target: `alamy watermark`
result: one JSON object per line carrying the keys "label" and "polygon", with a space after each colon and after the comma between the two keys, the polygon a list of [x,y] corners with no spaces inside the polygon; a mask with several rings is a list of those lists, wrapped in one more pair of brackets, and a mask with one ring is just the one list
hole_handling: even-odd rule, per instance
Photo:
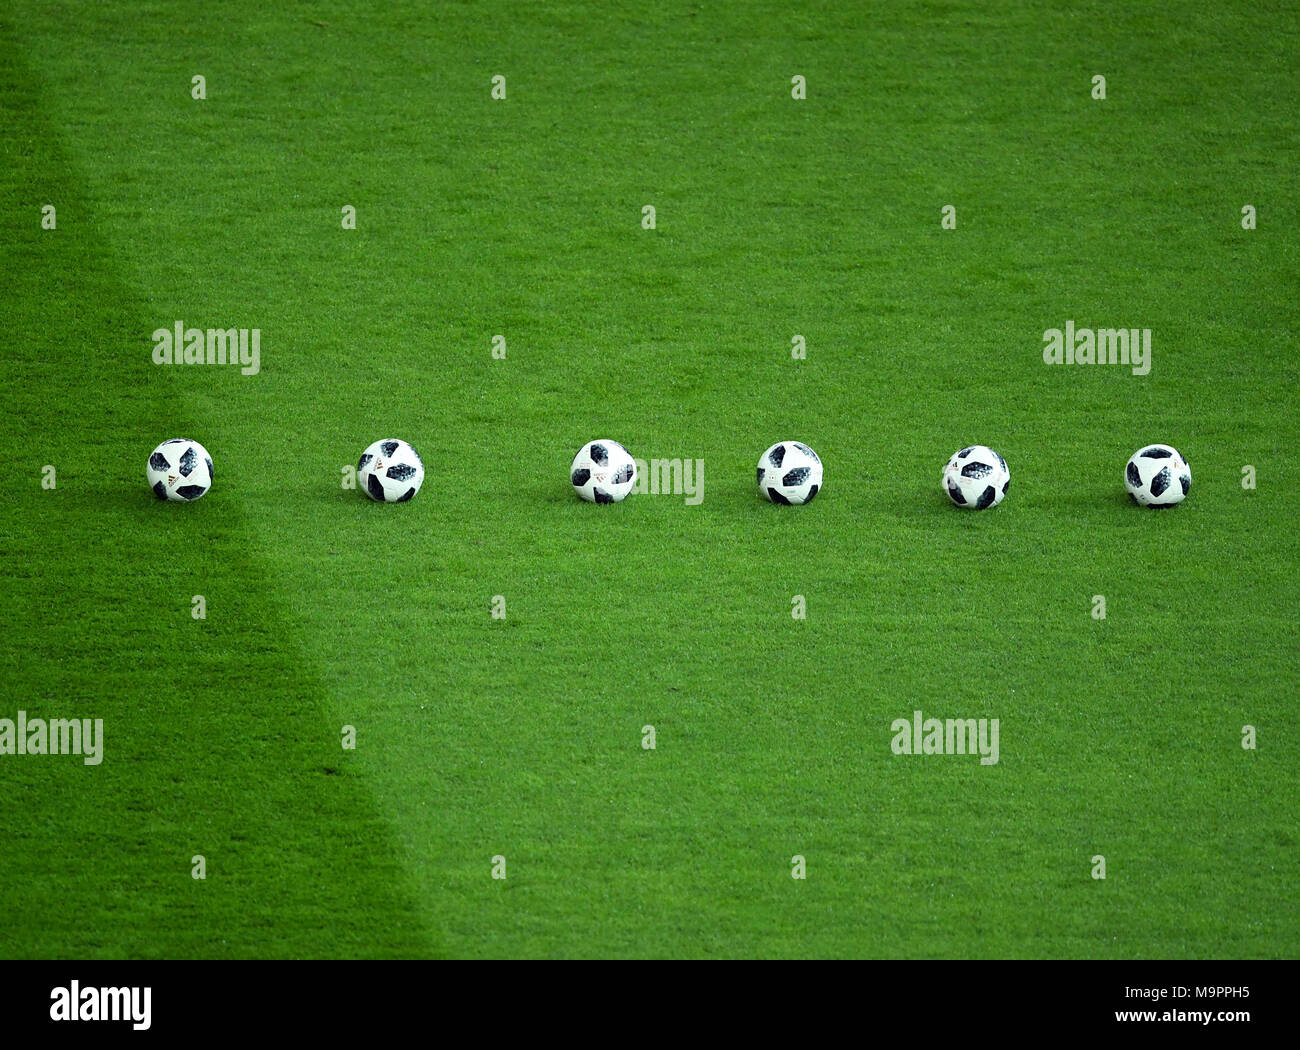
{"label": "alamy watermark", "polygon": [[151,1025],[151,987],[115,987],[81,986],[77,980],[72,980],[68,986],[54,987],[50,993],[51,1003],[49,1014],[51,1021],[90,1021],[131,1022],[133,1029],[139,1031],[148,1030]]}
{"label": "alamy watermark", "polygon": [[164,365],[176,364],[241,365],[241,375],[256,375],[260,370],[260,329],[235,328],[213,329],[185,328],[184,323],[177,319],[172,329],[156,328],[151,337],[154,343],[152,358],[155,364]]}
{"label": "alamy watermark", "polygon": [[1073,320],[1067,320],[1064,330],[1053,328],[1043,332],[1043,361],[1047,364],[1083,365],[1088,364],[1112,364],[1131,365],[1133,375],[1147,375],[1151,368],[1151,329],[1076,329]]}
{"label": "alamy watermark", "polygon": [[912,719],[898,718],[891,723],[891,731],[895,734],[891,742],[891,749],[895,755],[980,755],[980,765],[996,765],[999,760],[999,719],[953,719],[923,718],[922,710],[914,710]]}
{"label": "alamy watermark", "polygon": [[637,472],[636,482],[631,490],[633,494],[658,494],[685,495],[684,504],[693,506],[701,504],[704,498],[704,462],[703,458],[691,459],[652,459],[648,461],[634,458]]}
{"label": "alamy watermark", "polygon": [[17,755],[81,755],[85,765],[99,765],[103,758],[103,719],[28,719],[25,710],[19,710],[16,719],[0,718],[0,756]]}

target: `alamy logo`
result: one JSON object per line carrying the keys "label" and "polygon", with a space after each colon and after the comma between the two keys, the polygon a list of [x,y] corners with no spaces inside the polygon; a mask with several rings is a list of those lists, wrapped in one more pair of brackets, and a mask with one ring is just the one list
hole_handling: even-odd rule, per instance
{"label": "alamy logo", "polygon": [[637,472],[632,493],[685,495],[684,504],[693,506],[701,504],[704,497],[704,459],[652,459],[648,461],[634,458]]}
{"label": "alamy logo", "polygon": [[1131,365],[1133,375],[1147,375],[1151,367],[1151,329],[1076,329],[1073,320],[1067,320],[1064,329],[1048,329],[1043,334],[1044,347],[1043,354],[1044,363],[1073,365],[1096,364],[1114,364]]}
{"label": "alamy logo", "polygon": [[84,765],[99,765],[103,757],[103,719],[28,719],[25,711],[19,710],[16,719],[0,718],[0,755],[83,755]]}
{"label": "alamy logo", "polygon": [[241,375],[256,375],[260,370],[260,329],[213,329],[185,328],[183,322],[178,319],[172,329],[160,328],[151,333],[154,346],[152,357],[154,363],[162,365],[175,364],[242,365]]}
{"label": "alamy logo", "polygon": [[54,1021],[131,1021],[134,1030],[149,1030],[151,1023],[151,988],[117,987],[98,988],[93,986],[82,988],[77,980],[72,980],[69,987],[57,987],[51,990],[50,1018]]}
{"label": "alamy logo", "polygon": [[891,725],[891,731],[895,734],[891,742],[891,749],[895,755],[980,755],[980,765],[996,765],[999,760],[999,719],[953,719],[923,718],[921,710],[914,710],[912,719],[898,718]]}

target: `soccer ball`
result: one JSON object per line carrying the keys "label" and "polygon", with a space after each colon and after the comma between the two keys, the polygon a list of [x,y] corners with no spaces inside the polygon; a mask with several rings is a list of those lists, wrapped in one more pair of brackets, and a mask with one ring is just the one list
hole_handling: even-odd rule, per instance
{"label": "soccer ball", "polygon": [[1183,501],[1191,486],[1190,468],[1176,449],[1164,444],[1153,444],[1138,450],[1128,461],[1125,474],[1126,489],[1135,503],[1149,507],[1170,507]]}
{"label": "soccer ball", "polygon": [[818,455],[807,445],[794,441],[785,441],[772,445],[761,456],[757,466],[756,476],[759,492],[775,504],[796,505],[809,503],[816,497],[822,485],[823,467]]}
{"label": "soccer ball", "polygon": [[1005,496],[1009,483],[1009,471],[1003,457],[986,445],[965,447],[957,452],[945,466],[942,477],[943,489],[955,505],[969,509],[983,510],[997,505]]}
{"label": "soccer ball", "polygon": [[373,500],[381,502],[403,502],[411,500],[421,487],[424,477],[423,463],[415,449],[407,442],[395,439],[384,439],[371,444],[362,455],[357,466],[359,484],[364,492]]}
{"label": "soccer ball", "polygon": [[583,446],[576,455],[571,464],[570,479],[577,495],[588,502],[605,503],[619,502],[624,499],[635,485],[637,470],[635,461],[623,446],[611,440],[595,440]]}
{"label": "soccer ball", "polygon": [[206,494],[212,485],[213,475],[212,461],[206,449],[196,442],[186,439],[170,439],[157,447],[149,457],[146,469],[147,483],[159,499],[182,502],[194,501]]}

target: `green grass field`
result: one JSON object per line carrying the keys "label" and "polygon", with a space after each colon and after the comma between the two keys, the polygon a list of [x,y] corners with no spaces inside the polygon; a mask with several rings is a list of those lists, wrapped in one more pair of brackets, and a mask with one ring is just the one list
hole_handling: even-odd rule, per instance
{"label": "green grass field", "polygon": [[[1086,4],[700,4],[46,4],[17,0],[0,14],[0,453],[0,718],[103,718],[104,759],[0,754],[0,957],[1293,957],[1300,953],[1300,784],[1297,394],[1300,13],[1282,4]],[[641,493],[611,507],[577,501],[566,479],[573,452],[594,437],[616,438],[642,459],[703,459],[705,499]],[[261,330],[260,371],[153,363],[151,332],[177,323]],[[1152,368],[1044,364],[1042,333],[1065,325],[1152,329]],[[429,472],[409,504],[374,505],[340,480],[368,443],[392,435],[416,445]],[[894,755],[891,722],[924,716],[1000,719],[1000,758]],[[983,514],[953,509],[937,483],[949,455],[977,441],[1000,450],[1014,477],[1006,502]],[[827,465],[823,493],[808,507],[775,507],[754,492],[761,450],[789,437],[810,443]],[[1133,507],[1122,486],[1129,453],[1156,440],[1178,446],[1194,471],[1190,498],[1170,512]],[[211,450],[216,484],[194,505],[156,502],[143,478],[154,445],[184,434]]]}

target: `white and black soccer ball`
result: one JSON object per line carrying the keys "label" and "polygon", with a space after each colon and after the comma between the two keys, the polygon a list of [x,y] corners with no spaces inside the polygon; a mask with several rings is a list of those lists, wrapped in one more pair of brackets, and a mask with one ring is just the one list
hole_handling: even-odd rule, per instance
{"label": "white and black soccer ball", "polygon": [[570,479],[577,495],[586,501],[598,503],[620,502],[633,490],[637,475],[635,460],[620,443],[602,439],[589,442],[578,451],[571,464]]}
{"label": "white and black soccer ball", "polygon": [[757,466],[756,476],[758,491],[775,504],[796,505],[811,503],[822,487],[823,467],[819,457],[808,445],[795,441],[784,441],[771,446],[761,456]]}
{"label": "white and black soccer ball", "polygon": [[169,439],[158,446],[149,457],[146,469],[147,483],[159,499],[181,502],[193,502],[209,492],[213,479],[212,461],[207,451],[200,443],[187,439]]}
{"label": "white and black soccer ball", "polygon": [[359,485],[370,499],[381,502],[403,502],[411,500],[419,490],[424,479],[425,470],[420,456],[409,443],[397,439],[383,439],[370,445],[361,456],[357,468]]}
{"label": "white and black soccer ball", "polygon": [[978,445],[965,447],[952,456],[943,471],[942,486],[952,503],[963,508],[981,510],[991,508],[1002,501],[1009,485],[1009,471],[1002,456],[987,446]]}
{"label": "white and black soccer ball", "polygon": [[1190,468],[1178,451],[1169,445],[1153,444],[1139,449],[1128,461],[1125,473],[1126,489],[1135,503],[1147,507],[1170,507],[1182,502],[1190,490],[1191,480]]}

